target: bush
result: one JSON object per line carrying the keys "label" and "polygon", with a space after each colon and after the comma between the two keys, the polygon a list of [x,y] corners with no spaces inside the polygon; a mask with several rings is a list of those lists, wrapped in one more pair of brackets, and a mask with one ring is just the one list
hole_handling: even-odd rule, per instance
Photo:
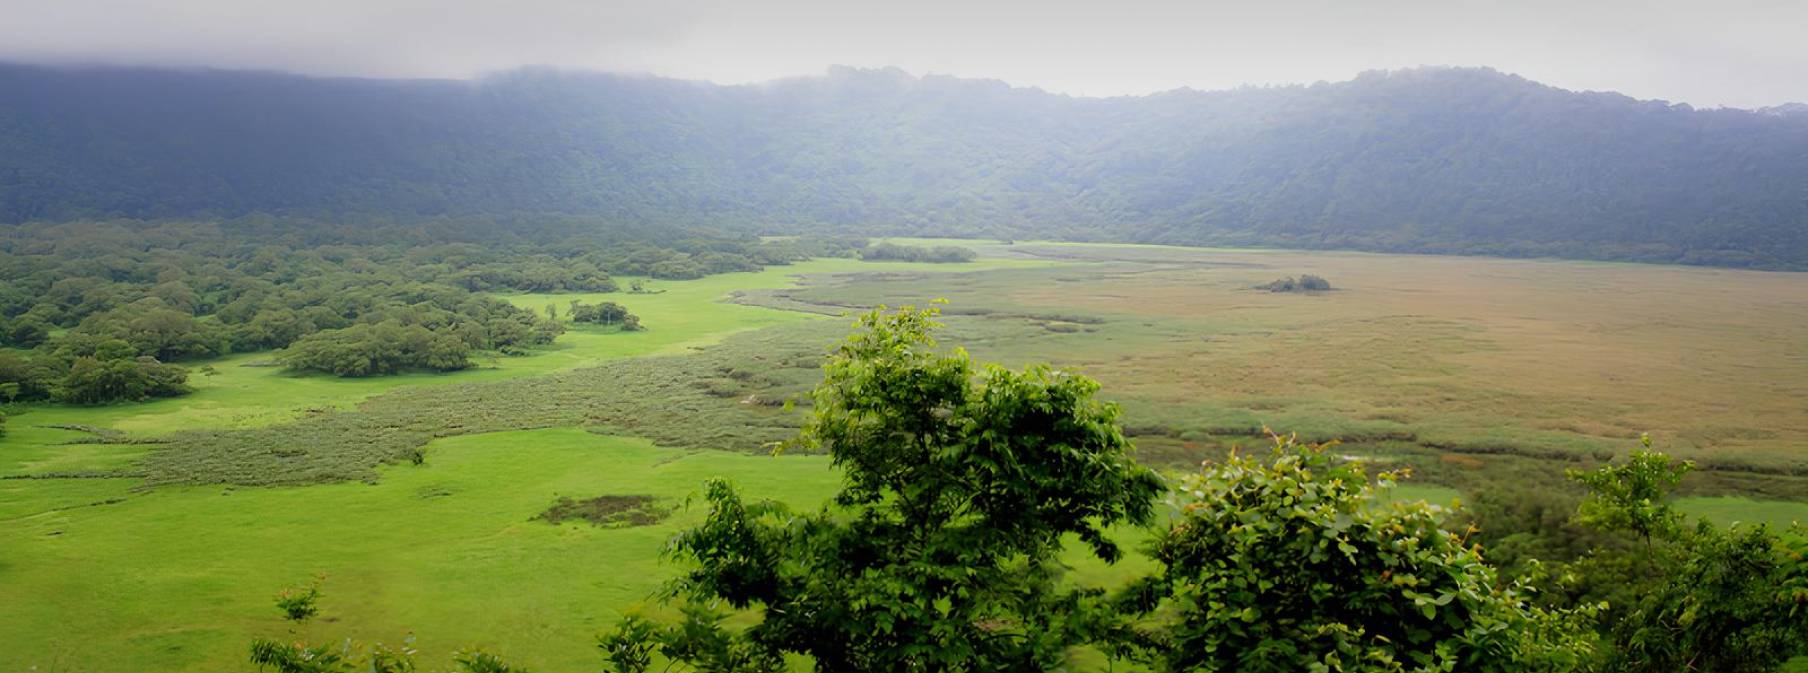
{"label": "bush", "polygon": [[345,377],[357,377],[378,374],[394,374],[410,370],[453,371],[470,367],[470,345],[449,333],[437,333],[418,325],[405,325],[390,321],[374,325],[362,324],[342,329],[321,331],[299,339],[284,352],[280,359],[290,370],[323,372]]}
{"label": "bush", "polygon": [[186,385],[187,371],[182,367],[162,363],[152,357],[147,356],[106,359],[90,356],[75,358],[66,374],[53,391],[53,398],[57,401],[73,404],[103,404],[121,401],[140,401],[151,398],[179,396],[193,391]]}
{"label": "bush", "polygon": [[46,322],[30,316],[22,316],[9,321],[0,322],[0,345],[9,345],[14,347],[27,349],[34,348],[48,340],[51,328]]}
{"label": "bush", "polygon": [[1257,287],[1257,289],[1263,289],[1273,292],[1316,292],[1329,291],[1333,289],[1327,280],[1318,276],[1307,274],[1297,277],[1285,277]]}
{"label": "bush", "polygon": [[1582,670],[1593,653],[1587,625],[1593,611],[1549,611],[1530,604],[1531,586],[1504,582],[1463,537],[1440,527],[1447,511],[1421,502],[1390,502],[1384,495],[1402,474],[1381,472],[1372,486],[1361,464],[1337,461],[1322,445],[1299,444],[1294,437],[1278,437],[1266,459],[1233,452],[1226,461],[1184,478],[1171,491],[1179,519],[1154,542],[1154,554],[1165,570],[1128,591],[1125,602],[1143,613],[1160,614],[1157,627],[1141,631],[1133,650],[1158,671],[1498,671],[1502,672]]}
{"label": "bush", "polygon": [[292,621],[304,621],[319,613],[318,601],[321,579],[317,579],[305,587],[284,589],[275,596],[275,603],[286,619]]}
{"label": "bush", "polygon": [[11,386],[7,401],[26,402],[47,399],[52,396],[56,380],[60,377],[55,366],[46,359],[38,358],[30,359],[11,352],[0,351],[0,385]]}
{"label": "bush", "polygon": [[602,302],[593,306],[572,300],[568,314],[573,323],[597,324],[607,326],[618,326],[624,331],[639,331],[643,329],[637,316],[633,315],[622,305],[612,302]]}

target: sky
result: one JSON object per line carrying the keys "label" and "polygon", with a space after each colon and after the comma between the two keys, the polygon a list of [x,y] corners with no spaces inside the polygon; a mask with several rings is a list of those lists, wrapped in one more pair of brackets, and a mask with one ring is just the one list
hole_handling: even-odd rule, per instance
{"label": "sky", "polygon": [[1090,2],[1057,0],[386,0],[0,0],[0,61],[191,66],[378,77],[470,77],[528,65],[641,73],[737,84],[824,73],[829,66],[898,67],[914,73],[990,78],[1077,96],[1135,95],[1183,87],[1203,89],[1345,80],[1362,71],[1432,65],[1489,66],[1562,88],[1611,91],[1702,106],[1758,107],[1808,99],[1808,0],[1500,0],[1488,2],[1465,0],[1125,0]]}

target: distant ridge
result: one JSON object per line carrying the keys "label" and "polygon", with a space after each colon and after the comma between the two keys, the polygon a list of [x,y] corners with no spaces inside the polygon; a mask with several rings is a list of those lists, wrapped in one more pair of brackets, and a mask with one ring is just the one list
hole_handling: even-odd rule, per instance
{"label": "distant ridge", "polygon": [[252,72],[0,65],[0,222],[86,218],[235,217],[256,212],[302,217],[423,217],[555,213],[764,233],[917,233],[1576,257],[1795,269],[1808,268],[1808,105],[1795,103],[1754,111],[1693,108],[1609,93],[1564,91],[1486,68],[1434,68],[1367,73],[1345,82],[1098,99],[1065,96],[983,80],[838,67],[825,76],[734,87],[650,77],[529,69],[471,81],[330,79]]}
{"label": "distant ridge", "polygon": [[1792,102],[1779,105],[1757,109],[1757,112],[1774,116],[1808,116],[1808,103],[1796,102]]}

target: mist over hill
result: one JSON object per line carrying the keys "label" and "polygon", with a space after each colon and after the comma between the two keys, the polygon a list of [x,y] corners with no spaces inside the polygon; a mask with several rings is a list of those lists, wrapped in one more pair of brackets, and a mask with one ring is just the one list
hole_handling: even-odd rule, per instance
{"label": "mist over hill", "polygon": [[1575,257],[1808,269],[1808,116],[1792,105],[1759,111],[1703,110],[1611,94],[1569,92],[1486,69],[1428,69],[1366,74],[1348,82],[1103,99],[1074,98],[990,81],[853,69],[755,86],[727,86],[638,76],[523,70],[472,81],[324,79],[272,73],[0,65],[0,222],[89,218],[235,217],[256,212],[315,218],[581,214],[629,223],[716,227],[743,232],[969,235]]}

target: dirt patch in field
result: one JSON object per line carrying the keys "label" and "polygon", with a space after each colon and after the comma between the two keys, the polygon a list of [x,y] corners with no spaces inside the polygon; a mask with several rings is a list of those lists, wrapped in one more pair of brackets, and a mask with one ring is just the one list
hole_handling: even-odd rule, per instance
{"label": "dirt patch in field", "polygon": [[653,496],[643,495],[604,495],[580,500],[563,497],[535,518],[556,524],[575,519],[584,520],[601,527],[620,528],[652,525],[664,520],[671,512],[670,508],[660,507]]}

